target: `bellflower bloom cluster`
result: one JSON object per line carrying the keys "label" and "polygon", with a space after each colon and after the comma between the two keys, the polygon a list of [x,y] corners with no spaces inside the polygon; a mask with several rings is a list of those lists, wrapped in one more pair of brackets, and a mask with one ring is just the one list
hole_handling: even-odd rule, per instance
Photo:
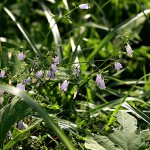
{"label": "bellflower bloom cluster", "polygon": [[79,9],[89,9],[89,8],[88,4],[80,4],[79,7]]}
{"label": "bellflower bloom cluster", "polygon": [[36,77],[38,79],[40,79],[43,75],[43,71],[41,70],[37,72]]}
{"label": "bellflower bloom cluster", "polygon": [[102,79],[100,74],[97,74],[95,82],[100,86],[100,90],[101,88],[102,90],[106,88],[105,84],[103,79]]}
{"label": "bellflower bloom cluster", "polygon": [[115,68],[117,71],[121,69],[122,67],[121,63],[117,62],[115,62],[114,66],[115,64]]}
{"label": "bellflower bloom cluster", "polygon": [[133,52],[131,47],[128,43],[127,46],[125,46],[127,54],[130,56],[132,56],[132,52]]}
{"label": "bellflower bloom cluster", "polygon": [[61,90],[66,91],[69,84],[70,83],[66,80],[61,84],[60,88]]}
{"label": "bellflower bloom cluster", "polygon": [[0,75],[1,78],[4,78],[5,76],[5,71],[3,70],[1,70]]}
{"label": "bellflower bloom cluster", "polygon": [[16,87],[21,90],[25,91],[25,85],[24,85],[21,83],[19,83],[19,85],[18,83]]}
{"label": "bellflower bloom cluster", "polygon": [[23,52],[22,52],[18,54],[18,58],[21,60],[24,60],[25,56]]}
{"label": "bellflower bloom cluster", "polygon": [[59,64],[59,60],[58,56],[54,58],[53,59],[53,64],[51,66],[51,70],[48,71],[47,76],[47,77],[51,79],[54,78],[55,78],[55,73],[57,70],[58,69],[57,66]]}
{"label": "bellflower bloom cluster", "polygon": [[47,77],[52,79],[55,78],[55,72],[50,70],[49,70],[47,74]]}

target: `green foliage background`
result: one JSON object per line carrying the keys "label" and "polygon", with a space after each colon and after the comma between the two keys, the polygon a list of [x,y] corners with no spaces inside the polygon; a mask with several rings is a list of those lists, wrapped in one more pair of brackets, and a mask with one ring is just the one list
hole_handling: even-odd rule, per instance
{"label": "green foliage background", "polygon": [[[86,143],[89,139],[93,138],[93,134],[99,134],[97,138],[103,137],[116,139],[112,135],[114,136],[113,129],[119,132],[124,132],[124,127],[115,116],[117,112],[123,110],[129,113],[121,116],[125,122],[126,115],[132,118],[134,116],[137,121],[137,131],[130,128],[127,129],[134,134],[128,138],[132,140],[135,136],[136,132],[141,133],[145,130],[147,133],[140,137],[141,141],[139,143],[143,149],[149,149],[149,144],[150,136],[145,136],[149,132],[150,114],[150,79],[149,75],[150,71],[150,42],[149,38],[150,28],[150,21],[149,17],[150,11],[150,2],[146,0],[100,0],[77,1],[57,0],[4,0],[0,2],[0,69],[5,69],[7,74],[4,79],[0,77],[0,90],[6,91],[0,98],[0,100],[4,100],[3,104],[0,104],[0,126],[1,140],[0,138],[1,149],[17,149],[21,148],[26,149],[93,149]],[[56,54],[59,58],[59,64],[55,79],[48,79],[45,77],[53,61],[52,59]],[[32,77],[32,82],[26,85],[26,92],[19,91],[17,94],[14,87],[3,86],[6,85],[15,86],[19,83],[24,81],[28,77]],[[95,77],[100,69],[106,84],[106,90],[101,90],[95,83]],[[75,58],[78,58],[81,71],[78,78],[73,73]],[[69,86],[66,92],[62,92],[58,85],[62,83],[66,79],[70,80]],[[128,57],[125,52],[125,45],[129,42],[133,50],[133,57]],[[123,69],[117,72],[113,65],[115,61],[119,61],[123,65]],[[44,77],[38,81],[35,77],[35,73],[40,70],[44,70]],[[19,120],[23,120],[25,125],[23,130],[17,129],[17,124]],[[78,5],[88,3],[90,8],[87,10],[78,9]],[[26,56],[24,61],[18,60],[18,54],[23,51]],[[109,149],[109,140],[107,143],[104,148]],[[141,147],[139,145],[128,149],[136,149]],[[12,137],[3,132],[12,133]],[[123,126],[122,130],[120,126],[117,121]],[[7,56],[11,53],[11,59]],[[36,67],[33,66],[38,63]]]}

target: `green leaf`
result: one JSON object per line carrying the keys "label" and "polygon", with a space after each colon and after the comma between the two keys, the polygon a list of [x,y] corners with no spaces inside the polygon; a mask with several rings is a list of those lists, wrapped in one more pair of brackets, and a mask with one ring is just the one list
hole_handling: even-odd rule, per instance
{"label": "green leaf", "polygon": [[23,118],[31,113],[31,107],[29,107],[24,101],[20,100],[19,100],[16,98],[12,100],[12,103],[8,105],[3,108],[2,109],[0,113],[0,141],[1,143],[4,139],[7,133],[14,124],[16,122],[19,120],[23,119]]}
{"label": "green leaf", "polygon": [[93,150],[106,150],[106,149],[97,143],[92,137],[88,137],[86,140],[85,144],[85,148]]}
{"label": "green leaf", "polygon": [[109,140],[110,139],[105,136],[96,135],[92,138],[93,137],[88,137],[85,143],[85,147],[88,149],[95,150],[122,150],[120,149],[116,147],[115,147],[114,143]]}
{"label": "green leaf", "polygon": [[137,127],[137,122],[136,118],[135,118],[127,113],[123,112],[124,111],[119,111],[116,116],[117,117],[117,121],[120,123],[121,126],[122,124],[123,130],[129,130],[131,132],[132,130],[132,132],[136,131]]}
{"label": "green leaf", "polygon": [[150,135],[149,129],[141,131],[139,134],[137,131],[137,122],[136,118],[135,118],[124,111],[119,111],[116,116],[117,117],[117,121],[120,123],[121,127],[122,128],[117,129],[112,133],[107,136],[109,137],[99,135],[95,135],[92,137],[88,137],[86,141],[85,142],[85,146],[87,149],[96,150],[98,149],[103,150],[110,150],[108,149],[115,150],[136,150],[142,147],[144,150],[145,148],[145,141],[149,139]]}
{"label": "green leaf", "polygon": [[117,121],[121,124],[122,128],[121,130],[117,130],[108,137],[115,143],[115,144],[119,146],[124,150],[128,149],[129,150],[136,150],[141,144],[142,141],[140,136],[136,133],[137,127],[137,122],[136,118],[135,118],[127,113],[123,111],[119,111],[117,115],[116,114],[117,118]]}
{"label": "green leaf", "polygon": [[19,22],[18,23],[15,17],[8,8],[4,7],[4,11],[6,12],[16,25],[23,35],[31,47],[32,49],[35,53],[36,54],[41,57],[41,55],[37,48],[30,37],[29,36],[27,32],[26,30],[25,32],[25,30],[21,25]]}

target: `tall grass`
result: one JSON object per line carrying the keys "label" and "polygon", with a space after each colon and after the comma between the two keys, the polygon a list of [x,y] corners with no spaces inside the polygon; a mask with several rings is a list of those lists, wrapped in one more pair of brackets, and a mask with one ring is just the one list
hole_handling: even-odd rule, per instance
{"label": "tall grass", "polygon": [[[85,149],[87,148],[92,149],[92,137],[97,143],[100,139],[95,139],[94,135],[98,133],[102,136],[110,137],[114,129],[118,129],[121,125],[117,124],[116,113],[124,111],[137,118],[139,130],[143,135],[143,139],[148,140],[147,136],[148,126],[150,122],[149,107],[150,109],[150,100],[149,87],[150,79],[149,74],[150,70],[149,61],[149,44],[147,35],[149,31],[149,21],[150,5],[148,1],[135,1],[95,0],[86,2],[89,8],[87,9],[80,9],[81,4],[86,3],[82,0],[78,1],[57,1],[53,0],[43,1],[33,0],[29,1],[17,0],[10,2],[6,0],[0,3],[0,30],[0,111],[0,124],[1,140],[0,138],[1,149],[17,148],[34,149]],[[129,43],[133,51],[132,56],[126,51],[126,47]],[[18,130],[18,121],[23,120],[23,130]],[[115,62],[121,63],[122,68],[116,70]],[[25,87],[25,91],[18,89],[18,84]],[[144,141],[143,148],[150,146]],[[19,56],[20,53],[25,56],[22,60]],[[99,82],[97,78],[99,74],[101,78]],[[2,72],[6,73],[3,78]],[[88,146],[87,141],[91,142]],[[121,115],[126,117],[126,114]]]}

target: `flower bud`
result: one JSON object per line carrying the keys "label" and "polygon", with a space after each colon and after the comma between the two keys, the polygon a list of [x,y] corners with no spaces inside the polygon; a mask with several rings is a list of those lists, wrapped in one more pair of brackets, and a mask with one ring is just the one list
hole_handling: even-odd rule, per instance
{"label": "flower bud", "polygon": [[121,69],[122,67],[121,63],[117,62],[115,62],[114,66],[115,64],[115,68],[117,71]]}
{"label": "flower bud", "polygon": [[60,85],[61,90],[66,91],[69,84],[69,83],[66,79],[61,85],[61,87]]}
{"label": "flower bud", "polygon": [[18,54],[18,58],[21,60],[24,60],[25,56],[23,52],[22,52]]}
{"label": "flower bud", "polygon": [[79,9],[89,9],[89,8],[88,4],[80,4],[79,7]]}

